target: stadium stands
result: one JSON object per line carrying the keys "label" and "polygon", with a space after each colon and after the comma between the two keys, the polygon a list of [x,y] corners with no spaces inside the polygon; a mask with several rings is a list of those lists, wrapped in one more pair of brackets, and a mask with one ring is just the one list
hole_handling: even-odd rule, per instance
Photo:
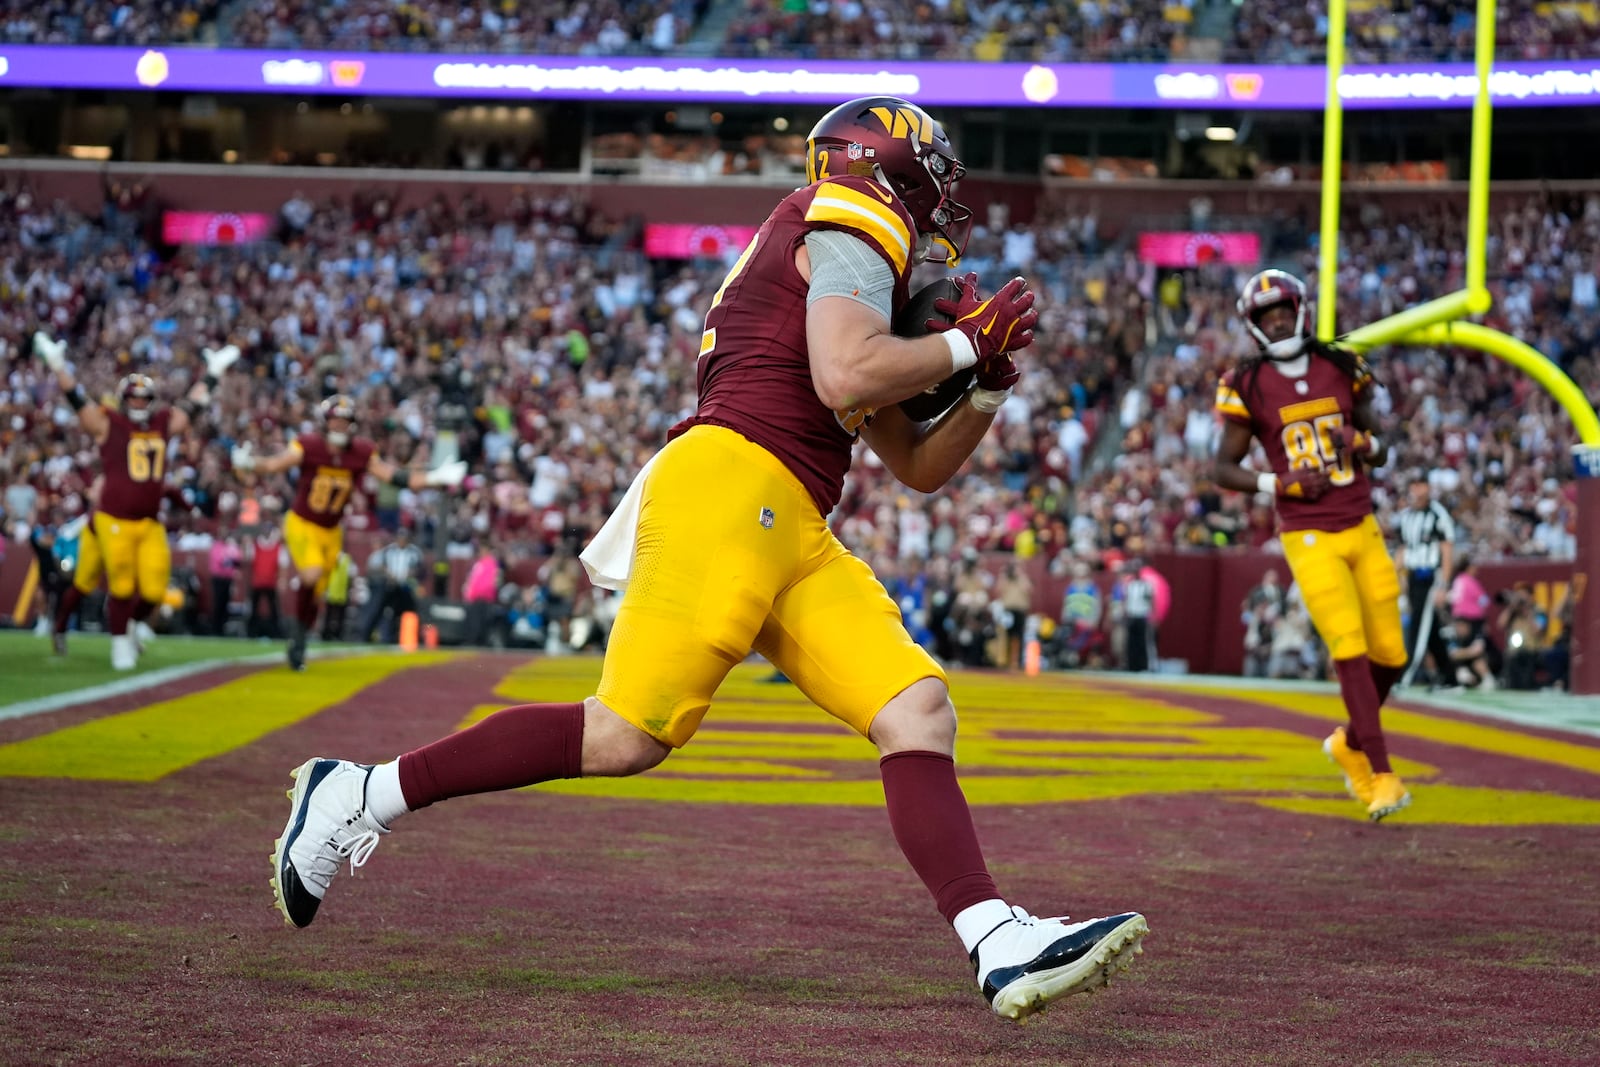
{"label": "stadium stands", "polygon": [[[178,0],[116,4],[94,0],[6,1],[0,9],[0,31],[10,43],[180,44],[206,42],[242,47],[592,55],[675,54],[690,48],[726,56],[781,56],[811,59],[924,59],[1041,62],[1155,62],[1184,58],[1273,63],[1318,63],[1324,56],[1326,4],[1273,0],[1241,5],[1174,0],[1116,0],[968,5],[946,0],[661,0],[645,3],[593,0],[566,7],[515,0],[499,4],[450,4],[429,0],[396,4],[367,0],[328,4],[299,0],[247,0],[226,6],[214,0]],[[1357,0],[1349,6],[1349,63],[1466,61],[1472,59],[1472,9],[1430,0]],[[1500,5],[1497,56],[1502,59],[1569,60],[1594,57],[1600,49],[1600,13],[1586,0],[1512,0]]]}
{"label": "stadium stands", "polygon": [[[109,187],[101,219],[83,217],[13,181],[0,200],[0,284],[12,295],[0,326],[11,367],[0,409],[0,481],[32,486],[40,519],[78,509],[93,460],[54,388],[25,355],[36,322],[73,339],[83,381],[102,395],[132,366],[155,368],[172,396],[195,371],[195,350],[230,338],[246,348],[245,373],[233,373],[173,472],[193,507],[169,518],[182,545],[201,546],[211,532],[280,506],[287,486],[244,487],[227,471],[227,447],[241,439],[276,448],[326,390],[356,394],[364,424],[396,459],[421,461],[454,428],[475,475],[444,516],[419,497],[382,486],[351,518],[357,566],[381,532],[405,521],[469,554],[474,540],[508,556],[513,583],[534,581],[546,558],[583,543],[671,423],[692,407],[692,371],[703,309],[724,268],[720,262],[649,262],[627,230],[562,196],[517,196],[500,212],[471,197],[400,207],[378,192],[344,202],[286,202],[275,240],[245,249],[183,249],[163,263],[140,240],[141,188]],[[1081,560],[1099,569],[1160,548],[1268,544],[1273,520],[1263,502],[1215,491],[1208,482],[1215,377],[1249,348],[1230,311],[1239,276],[1221,265],[1161,278],[1097,232],[1093,214],[1050,205],[1029,225],[979,230],[967,261],[991,283],[1019,270],[1037,278],[1045,316],[1026,379],[967,472],[934,500],[918,499],[867,457],[852,474],[834,524],[849,545],[878,563],[916,603],[962,571],[948,562],[995,552],[1043,560],[1059,575]],[[1571,556],[1576,523],[1570,492],[1554,478],[1572,435],[1566,418],[1520,376],[1476,355],[1391,351],[1378,368],[1401,458],[1380,485],[1380,515],[1387,517],[1412,473],[1427,477],[1466,521],[1465,548],[1475,556]],[[1592,265],[1600,251],[1600,196],[1574,203],[1533,198],[1497,218],[1491,275],[1499,298],[1491,323],[1524,335],[1565,364],[1592,399],[1600,399],[1594,352],[1600,324]],[[1377,203],[1350,213],[1343,321],[1366,321],[1460,285],[1459,220],[1442,211],[1390,218]],[[972,630],[953,656],[986,646],[994,615],[977,612],[954,628]],[[1312,274],[1315,257],[1304,250],[1286,264]],[[7,532],[31,518],[11,506]]]}

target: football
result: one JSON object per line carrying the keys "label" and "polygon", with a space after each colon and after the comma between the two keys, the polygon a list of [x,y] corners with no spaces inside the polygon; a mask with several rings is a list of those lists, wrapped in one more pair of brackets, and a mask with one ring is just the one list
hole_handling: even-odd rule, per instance
{"label": "football", "polygon": [[[959,287],[953,278],[946,277],[930,283],[913,294],[897,314],[891,326],[893,334],[906,338],[918,338],[931,333],[925,323],[931,319],[951,321],[950,317],[937,311],[934,306],[936,300],[957,300],[960,295]],[[966,394],[976,375],[976,367],[970,367],[959,371],[924,392],[900,402],[899,407],[910,418],[919,422],[938,418]]]}

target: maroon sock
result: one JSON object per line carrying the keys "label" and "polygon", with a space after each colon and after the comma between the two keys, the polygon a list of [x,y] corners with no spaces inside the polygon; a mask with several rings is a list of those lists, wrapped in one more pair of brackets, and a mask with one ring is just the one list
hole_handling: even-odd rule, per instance
{"label": "maroon sock", "polygon": [[584,712],[583,704],[533,704],[503,709],[469,728],[399,757],[398,773],[406,806],[413,811],[452,797],[510,789],[558,779],[581,777]]}
{"label": "maroon sock", "polygon": [[297,619],[305,630],[309,632],[315,625],[319,608],[314,585],[303,585],[297,590],[296,613]]}
{"label": "maroon sock", "polygon": [[901,751],[882,757],[880,767],[889,819],[894,836],[909,863],[931,892],[942,915],[950,922],[967,907],[1000,896],[984,860],[970,812],[957,780],[952,756],[929,751]]}
{"label": "maroon sock", "polygon": [[1347,736],[1351,747],[1366,754],[1375,773],[1387,773],[1391,771],[1381,726],[1379,695],[1368,658],[1364,655],[1334,662],[1341,693],[1349,718]]}
{"label": "maroon sock", "polygon": [[159,605],[158,601],[140,599],[134,603],[132,617],[135,622],[145,622]]}
{"label": "maroon sock", "polygon": [[107,610],[109,630],[112,635],[127,635],[134,610],[134,598],[109,596]]}
{"label": "maroon sock", "polygon": [[68,585],[59,598],[54,620],[54,633],[61,634],[66,633],[71,615],[75,612],[83,598],[83,593],[74,585]]}
{"label": "maroon sock", "polygon": [[1404,666],[1399,667],[1384,665],[1373,662],[1371,666],[1371,671],[1378,698],[1378,703],[1380,707],[1386,702],[1394,686],[1404,674]]}

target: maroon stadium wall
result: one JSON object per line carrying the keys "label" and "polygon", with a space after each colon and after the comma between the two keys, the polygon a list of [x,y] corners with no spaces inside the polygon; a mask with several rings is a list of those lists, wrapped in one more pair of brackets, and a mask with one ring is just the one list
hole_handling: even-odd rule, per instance
{"label": "maroon stadium wall", "polygon": [[[1276,569],[1287,586],[1289,575],[1282,557],[1263,553],[1166,553],[1149,553],[1144,560],[1167,580],[1172,594],[1170,613],[1158,632],[1158,652],[1163,659],[1184,660],[1192,673],[1237,674],[1242,670],[1244,627],[1241,617],[1243,600],[1268,569]],[[1537,601],[1555,615],[1568,600],[1581,594],[1583,582],[1574,582],[1574,563],[1536,560],[1511,560],[1479,564],[1479,576],[1490,594],[1527,582]],[[0,558],[0,623],[21,627],[32,624],[32,553],[23,547]],[[1059,615],[1067,578],[1051,576],[1042,558],[1027,563],[1034,586],[1033,610],[1056,619]],[[207,555],[202,552],[175,553],[174,566],[191,566],[204,577]],[[527,559],[511,567],[510,578],[524,585],[532,581],[539,560]],[[375,535],[356,535],[351,554],[360,562],[379,543]],[[448,586],[453,592],[461,589],[468,563],[456,560]],[[996,572],[1012,558],[998,553],[985,561]],[[1596,628],[1586,612],[1574,612],[1577,627]],[[209,583],[201,582],[202,611],[208,610]],[[1101,585],[1108,589],[1113,579],[1106,575]],[[235,583],[235,596],[242,596],[241,583]]]}

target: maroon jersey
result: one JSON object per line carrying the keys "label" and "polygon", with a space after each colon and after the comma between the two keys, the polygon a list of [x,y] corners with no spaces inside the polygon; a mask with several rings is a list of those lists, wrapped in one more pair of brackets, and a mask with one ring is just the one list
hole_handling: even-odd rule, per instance
{"label": "maroon jersey", "polygon": [[839,500],[858,430],[872,414],[870,410],[832,411],[819,400],[812,382],[806,335],[807,283],[795,268],[795,256],[807,233],[822,229],[846,231],[864,240],[887,261],[896,279],[893,307],[905,303],[915,241],[914,225],[900,201],[871,179],[849,176],[821,181],[789,195],[777,206],[726,276],[707,313],[697,369],[699,401],[696,414],[673,429],[673,436],[698,423],[730,428],[774,454],[805,486],[825,516]]}
{"label": "maroon jersey", "polygon": [[300,453],[299,476],[295,499],[290,511],[309,522],[329,529],[339,524],[356,487],[365,474],[375,449],[372,441],[358,437],[352,438],[347,447],[335,452],[321,434],[309,433],[299,436],[290,447]]}
{"label": "maroon jersey", "polygon": [[1371,486],[1363,465],[1336,454],[1331,434],[1338,427],[1350,423],[1357,399],[1371,385],[1371,376],[1362,362],[1354,380],[1327,358],[1312,353],[1306,375],[1297,379],[1284,375],[1270,363],[1251,373],[1244,383],[1248,395],[1240,395],[1236,371],[1225,374],[1218,388],[1216,410],[1222,417],[1249,428],[1265,450],[1271,470],[1281,478],[1293,470],[1320,468],[1327,470],[1333,487],[1316,501],[1279,496],[1276,500],[1280,531],[1313,530],[1336,532],[1354,526],[1372,513]]}
{"label": "maroon jersey", "polygon": [[136,423],[121,411],[105,408],[109,423],[109,432],[99,448],[103,475],[103,482],[98,509],[114,518],[132,521],[157,518],[165,490],[166,459],[171,409],[152,411],[146,424]]}

